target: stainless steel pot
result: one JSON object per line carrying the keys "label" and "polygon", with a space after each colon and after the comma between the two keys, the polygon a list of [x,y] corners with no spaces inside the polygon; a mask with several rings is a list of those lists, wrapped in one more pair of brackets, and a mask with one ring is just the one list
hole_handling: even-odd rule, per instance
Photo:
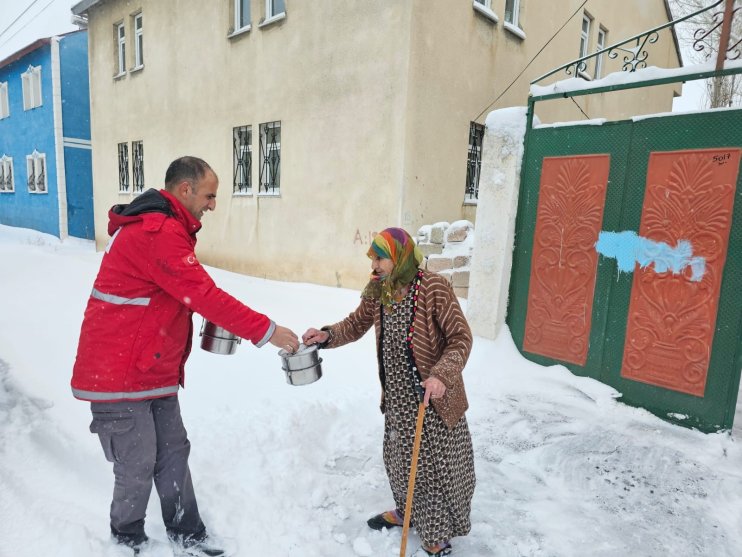
{"label": "stainless steel pot", "polygon": [[201,348],[212,353],[226,355],[230,355],[235,353],[237,345],[241,343],[241,338],[205,319],[204,320],[200,331],[201,341]]}
{"label": "stainless steel pot", "polygon": [[322,373],[321,364],[322,360],[318,355],[318,347],[316,344],[308,346],[301,344],[294,354],[283,349],[278,352],[282,360],[282,368],[286,375],[287,382],[292,385],[304,385],[312,383],[316,381],[322,377]]}

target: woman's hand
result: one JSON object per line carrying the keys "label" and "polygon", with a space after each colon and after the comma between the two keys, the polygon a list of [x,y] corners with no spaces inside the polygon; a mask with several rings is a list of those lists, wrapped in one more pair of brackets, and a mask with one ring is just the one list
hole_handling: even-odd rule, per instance
{"label": "woman's hand", "polygon": [[444,383],[435,377],[430,377],[421,383],[421,386],[425,389],[424,404],[427,407],[431,398],[435,399],[439,399],[443,397],[446,391],[446,387]]}
{"label": "woman's hand", "polygon": [[314,328],[309,328],[302,336],[302,340],[304,344],[308,346],[317,343],[321,344],[327,341],[330,335],[327,331],[318,330]]}

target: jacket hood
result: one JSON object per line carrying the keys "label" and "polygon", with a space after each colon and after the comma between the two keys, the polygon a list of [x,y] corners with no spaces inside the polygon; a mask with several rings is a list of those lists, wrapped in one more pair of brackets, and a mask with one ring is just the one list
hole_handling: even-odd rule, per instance
{"label": "jacket hood", "polygon": [[157,212],[166,214],[170,216],[173,214],[168,201],[160,192],[154,189],[148,189],[136,198],[129,204],[119,204],[115,205],[111,208],[111,212],[123,217],[130,216],[137,216],[146,213]]}
{"label": "jacket hood", "polygon": [[168,217],[172,217],[182,222],[189,234],[194,234],[201,228],[201,223],[192,216],[179,201],[165,190],[148,189],[140,195],[129,204],[118,204],[113,206],[109,212],[109,218],[108,231],[109,235],[113,235],[117,229],[124,225],[143,220],[143,215],[151,213],[160,213]]}

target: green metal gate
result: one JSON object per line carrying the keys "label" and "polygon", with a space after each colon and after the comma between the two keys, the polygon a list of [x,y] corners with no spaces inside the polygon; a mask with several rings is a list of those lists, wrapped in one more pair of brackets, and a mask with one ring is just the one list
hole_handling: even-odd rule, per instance
{"label": "green metal gate", "polygon": [[[534,105],[536,101],[654,85],[742,72],[742,68],[720,69],[713,71],[572,92],[541,95],[530,99],[521,181],[507,320],[515,342],[525,357],[543,365],[562,363],[575,374],[592,377],[619,390],[623,402],[648,409],[664,419],[709,432],[732,428],[742,368],[742,175],[740,165],[742,138],[742,110],[724,110],[585,125],[532,128]],[[635,262],[628,267],[595,244],[603,238],[630,239],[679,254],[685,246],[706,256],[685,258],[686,269],[663,268],[661,260]],[[668,232],[684,228],[684,219],[696,231],[692,244]],[[576,75],[585,59],[570,63]]]}
{"label": "green metal gate", "polygon": [[[534,240],[543,162],[545,158],[594,154],[610,154],[610,164],[601,231],[639,231],[644,200],[649,153],[716,148],[739,147],[742,127],[742,110],[734,110],[674,116],[636,121],[619,121],[596,126],[570,126],[529,130],[523,166],[508,314],[508,322],[516,344],[522,348],[524,344]],[[731,428],[739,385],[742,362],[742,183],[742,174],[738,174],[732,222],[719,294],[719,302],[704,396],[697,396],[625,378],[621,374],[633,273],[619,272],[616,259],[599,256],[597,262],[587,357],[582,365],[524,351],[525,357],[542,364],[564,363],[574,374],[590,376],[614,387],[622,394],[622,401],[646,408],[664,418],[707,431]]]}

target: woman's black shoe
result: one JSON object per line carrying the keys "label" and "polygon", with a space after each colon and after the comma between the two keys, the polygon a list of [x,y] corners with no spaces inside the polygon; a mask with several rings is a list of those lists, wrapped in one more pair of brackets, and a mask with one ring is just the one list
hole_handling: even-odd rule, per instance
{"label": "woman's black shoe", "polygon": [[403,527],[403,521],[400,517],[402,516],[400,512],[395,510],[396,511],[389,511],[381,513],[367,520],[367,523],[370,528],[376,530],[381,530],[385,528]]}

